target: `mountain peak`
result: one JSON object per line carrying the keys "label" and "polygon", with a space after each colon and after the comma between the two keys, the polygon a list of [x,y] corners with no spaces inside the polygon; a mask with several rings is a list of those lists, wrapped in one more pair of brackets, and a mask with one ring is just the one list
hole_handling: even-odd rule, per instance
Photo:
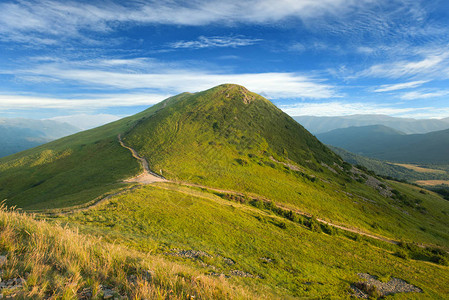
{"label": "mountain peak", "polygon": [[225,96],[225,98],[239,100],[243,101],[243,103],[248,104],[252,102],[258,98],[262,98],[260,96],[254,93],[249,91],[248,89],[243,86],[235,84],[223,84],[215,87],[210,90],[216,91],[216,92]]}

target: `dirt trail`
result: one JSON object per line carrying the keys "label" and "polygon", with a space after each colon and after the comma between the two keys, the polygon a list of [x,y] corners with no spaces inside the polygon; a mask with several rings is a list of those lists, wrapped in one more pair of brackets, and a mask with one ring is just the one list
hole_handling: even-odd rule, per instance
{"label": "dirt trail", "polygon": [[[147,160],[139,155],[136,150],[124,144],[120,134],[118,136],[118,140],[121,146],[129,150],[135,158],[139,161],[143,169],[143,173],[135,177],[124,180],[124,182],[132,183],[133,182],[143,184],[149,184],[159,182],[169,182],[180,185],[190,187],[195,187],[215,192],[244,196],[244,194],[236,191],[213,188],[197,184],[176,181],[169,181],[162,176],[155,173],[150,170]],[[65,214],[90,209],[113,197],[138,188],[140,186],[133,186],[133,187],[125,189],[113,194],[111,194],[103,198],[95,200],[90,204],[86,204],[81,207],[74,207],[61,210],[56,214]],[[359,229],[351,228],[329,222],[319,218],[315,219],[321,223],[350,232],[358,234],[393,244],[399,244],[399,241],[393,240],[385,237],[364,232]],[[300,215],[308,217],[312,217],[312,215],[308,213],[296,209],[292,209],[278,204],[277,206],[283,209],[290,210]],[[265,202],[271,202],[271,200],[260,197],[254,197]]]}
{"label": "dirt trail", "polygon": [[69,207],[63,208],[49,209],[41,211],[42,210],[36,211],[31,212],[35,213],[47,215],[65,215],[83,211],[89,210],[103,203],[111,198],[116,196],[121,195],[134,190],[140,187],[140,185],[133,185],[135,186],[128,187],[120,190],[114,193],[106,195],[107,196],[102,195],[91,201],[80,205]]}
{"label": "dirt trail", "polygon": [[[367,233],[359,229],[355,228],[351,228],[341,225],[335,224],[319,218],[316,218],[316,221],[342,230],[354,233],[393,244],[399,244],[399,241],[387,238],[383,236]],[[244,196],[244,194],[238,192],[213,188],[196,184],[192,184],[183,182],[176,182],[177,184],[185,186],[202,188],[208,190],[216,192],[236,195],[240,196]],[[278,207],[287,210],[291,210],[295,213],[310,218],[314,216],[309,213],[295,209],[289,208],[285,206],[277,204]],[[260,200],[266,202],[271,202],[271,200],[265,198],[259,197],[254,197]]]}
{"label": "dirt trail", "polygon": [[133,157],[140,161],[141,166],[142,164],[143,171],[141,174],[135,177],[124,180],[124,182],[135,182],[144,184],[148,184],[156,182],[167,182],[167,180],[162,176],[155,173],[150,170],[149,165],[146,159],[142,157],[132,148],[124,144],[120,134],[119,133],[118,138],[119,142],[121,146],[127,149],[132,153]]}

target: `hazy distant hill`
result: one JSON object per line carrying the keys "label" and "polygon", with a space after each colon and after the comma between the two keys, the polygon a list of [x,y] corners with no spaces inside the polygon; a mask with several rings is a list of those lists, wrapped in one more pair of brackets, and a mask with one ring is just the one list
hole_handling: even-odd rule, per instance
{"label": "hazy distant hill", "polygon": [[383,125],[400,131],[407,134],[411,134],[426,133],[440,130],[449,129],[449,118],[439,120],[437,119],[422,119],[422,120],[407,118],[399,118],[382,115],[352,115],[348,116],[328,117],[302,116],[298,116],[292,117],[313,134],[317,134],[326,132],[340,128],[345,128],[353,126]]}
{"label": "hazy distant hill", "polygon": [[354,153],[374,158],[397,162],[426,163],[445,164],[449,162],[449,130],[437,131],[425,134],[414,134],[408,135],[393,129],[380,125],[372,126],[352,127],[333,130],[329,132],[316,135],[322,142],[333,146],[342,148]]}
{"label": "hazy distant hill", "polygon": [[18,118],[4,118],[0,120],[0,157],[6,156],[18,152],[34,147],[58,138],[72,134],[81,130],[69,124],[50,120],[37,120]]}
{"label": "hazy distant hill", "polygon": [[[396,165],[392,163],[377,159],[365,157],[334,146],[329,146],[331,150],[337,154],[350,164],[362,166],[372,171],[381,176],[386,176],[399,179],[404,180],[411,182],[418,180],[449,180],[449,174],[443,171],[441,172],[418,172],[406,167],[402,166]],[[432,165],[431,167],[436,167]]]}

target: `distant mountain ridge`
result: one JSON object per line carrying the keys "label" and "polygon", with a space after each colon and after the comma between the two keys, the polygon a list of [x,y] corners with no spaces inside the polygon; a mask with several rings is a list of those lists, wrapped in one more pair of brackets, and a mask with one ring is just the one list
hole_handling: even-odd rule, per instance
{"label": "distant mountain ridge", "polygon": [[347,116],[327,117],[305,116],[294,116],[293,118],[313,134],[318,134],[328,132],[335,129],[356,126],[383,125],[398,130],[407,134],[413,134],[428,133],[434,131],[449,129],[449,118],[441,119],[423,119],[401,118],[393,117],[385,115],[365,114],[367,115],[353,115]]}
{"label": "distant mountain ridge", "polygon": [[80,131],[80,129],[72,125],[66,123],[50,120],[38,120],[19,118],[0,118],[0,157],[10,155],[51,141]]}
{"label": "distant mountain ridge", "polygon": [[403,133],[385,126],[376,125],[374,126],[367,126],[343,128],[333,130],[329,132],[317,135],[317,138],[326,144],[345,149],[356,154],[378,159],[399,162],[416,163],[445,164],[449,163],[449,129],[422,134],[413,134],[407,135]]}

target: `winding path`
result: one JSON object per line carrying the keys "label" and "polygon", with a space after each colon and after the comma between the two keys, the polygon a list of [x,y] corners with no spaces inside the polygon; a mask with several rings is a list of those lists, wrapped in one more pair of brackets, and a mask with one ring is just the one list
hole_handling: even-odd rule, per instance
{"label": "winding path", "polygon": [[167,182],[167,180],[162,176],[155,173],[150,170],[149,165],[146,159],[142,157],[132,148],[124,144],[124,143],[121,137],[121,134],[119,134],[118,137],[119,142],[121,146],[127,149],[132,153],[133,157],[137,159],[140,163],[143,169],[143,171],[140,175],[124,180],[124,182],[129,182],[127,183],[133,182],[145,184],[148,184],[156,182]]}
{"label": "winding path", "polygon": [[[143,173],[135,177],[125,180],[125,182],[135,182],[144,184],[148,184],[156,182],[171,182],[163,177],[151,171],[149,167],[148,163],[145,158],[141,157],[134,149],[124,144],[121,138],[121,136],[119,133],[118,139],[122,147],[126,148],[132,152],[133,157],[139,160],[144,170]],[[367,233],[356,228],[350,228],[340,225],[332,223],[323,219],[317,218],[316,220],[321,223],[346,231],[354,233],[393,244],[399,244],[399,241],[387,238],[383,236]],[[180,185],[194,187],[203,188],[207,190],[223,193],[225,193],[243,196],[243,194],[235,191],[225,190],[213,188],[196,184],[187,183],[183,182],[173,182]],[[310,214],[296,209],[292,209],[293,212],[300,215],[308,217],[312,217],[312,215]],[[258,197],[259,200],[266,202],[271,201],[264,198]],[[283,209],[289,209],[289,208],[279,205],[277,206]]]}
{"label": "winding path", "polygon": [[[179,185],[191,187],[196,187],[211,191],[242,196],[245,194],[235,191],[218,189],[196,184],[177,181],[173,182],[166,179],[162,176],[151,171],[147,160],[139,155],[136,150],[124,144],[120,134],[118,136],[118,140],[121,146],[129,150],[132,154],[140,163],[144,171],[140,175],[124,180],[124,182],[132,183],[149,184],[159,182],[171,182]],[[89,203],[86,204],[79,207],[75,207],[57,210],[56,214],[66,214],[90,209],[100,204],[113,197],[133,190],[139,187],[139,184],[119,191],[102,198],[98,198]],[[399,244],[399,241],[391,239],[385,237],[364,232],[356,228],[350,228],[329,222],[319,218],[315,219],[321,223],[346,231],[358,234],[393,244]],[[292,209],[278,204],[277,206],[282,209],[291,210],[297,214],[309,217],[313,215],[296,209]],[[271,201],[262,197],[255,197],[258,199],[265,202]],[[166,187],[160,186],[160,188],[169,189]],[[47,212],[47,213],[54,214],[54,213]]]}

